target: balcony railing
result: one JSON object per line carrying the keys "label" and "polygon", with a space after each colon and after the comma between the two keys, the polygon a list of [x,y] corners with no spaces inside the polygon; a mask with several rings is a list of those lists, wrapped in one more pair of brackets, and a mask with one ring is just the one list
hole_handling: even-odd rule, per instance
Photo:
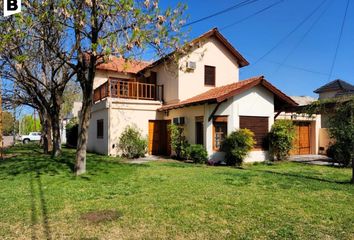
{"label": "balcony railing", "polygon": [[94,90],[94,102],[99,101],[107,97],[120,98],[133,99],[148,100],[152,100],[163,101],[163,85],[150,84],[137,82],[125,81],[117,79],[110,78],[109,80]]}

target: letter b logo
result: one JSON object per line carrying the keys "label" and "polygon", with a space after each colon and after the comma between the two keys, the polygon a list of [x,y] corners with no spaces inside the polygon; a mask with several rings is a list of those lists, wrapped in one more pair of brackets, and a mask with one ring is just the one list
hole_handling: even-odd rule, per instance
{"label": "letter b logo", "polygon": [[10,11],[14,11],[18,9],[17,1],[15,0],[6,0],[8,1],[7,6],[7,10]]}
{"label": "letter b logo", "polygon": [[9,16],[13,14],[21,12],[21,0],[3,0],[4,2],[4,16]]}

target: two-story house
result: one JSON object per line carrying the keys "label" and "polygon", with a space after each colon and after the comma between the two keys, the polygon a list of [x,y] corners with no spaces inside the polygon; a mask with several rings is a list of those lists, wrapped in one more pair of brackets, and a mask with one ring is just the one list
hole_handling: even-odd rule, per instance
{"label": "two-story house", "polygon": [[97,75],[95,80],[94,101],[89,130],[88,150],[110,155],[120,154],[117,148],[118,139],[127,125],[136,125],[149,140],[149,154],[160,155],[170,155],[169,139],[167,125],[173,123],[178,124],[184,127],[184,132],[190,144],[202,144],[208,152],[209,158],[218,160],[223,158],[223,154],[220,150],[220,145],[227,134],[239,128],[247,128],[255,132],[256,145],[246,161],[261,161],[267,158],[268,147],[265,138],[274,121],[275,113],[285,108],[297,106],[297,103],[270,83],[262,76],[255,77],[245,80],[239,80],[239,69],[249,64],[245,59],[225,38],[216,28],[189,42],[190,51],[176,61],[172,61],[167,58],[161,59],[153,63],[134,61],[127,62],[122,59],[114,58],[109,62],[101,65],[97,68]]}
{"label": "two-story house", "polygon": [[[320,87],[313,92],[319,95],[318,99],[323,101],[327,101],[333,99],[344,98],[350,96],[354,96],[354,85],[351,84],[345,81],[340,79],[336,79]],[[319,147],[324,154],[332,142],[329,136],[328,131],[328,121],[331,116],[332,112],[332,107],[326,106],[326,110],[321,112],[321,127],[319,131]]]}

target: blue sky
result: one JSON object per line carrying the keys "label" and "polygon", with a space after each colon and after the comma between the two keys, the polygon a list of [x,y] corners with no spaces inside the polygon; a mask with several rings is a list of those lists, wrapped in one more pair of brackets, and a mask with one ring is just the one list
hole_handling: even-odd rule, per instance
{"label": "blue sky", "polygon": [[[214,27],[218,27],[221,32],[250,63],[250,65],[241,69],[240,74],[240,79],[245,79],[252,76],[263,75],[273,84],[289,95],[308,95],[317,97],[312,91],[329,81],[340,78],[354,85],[354,2],[350,2],[342,37],[332,75],[329,75],[346,7],[347,0],[285,0],[264,12],[247,20],[233,26],[223,29],[226,26],[279,1],[280,0],[260,0],[246,6],[217,16],[190,26],[190,38],[196,37]],[[179,2],[185,2],[188,6],[189,22],[199,19],[239,3],[242,0],[195,0],[185,1],[170,0],[159,2],[164,6],[173,6]],[[260,61],[256,61],[272,48],[310,14],[314,9],[318,9],[306,22],[269,54]]]}

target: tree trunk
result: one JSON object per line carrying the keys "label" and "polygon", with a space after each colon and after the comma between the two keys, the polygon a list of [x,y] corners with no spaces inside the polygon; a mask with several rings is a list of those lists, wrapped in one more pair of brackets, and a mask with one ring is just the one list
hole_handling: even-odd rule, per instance
{"label": "tree trunk", "polygon": [[45,111],[39,111],[39,115],[42,127],[42,134],[41,140],[43,148],[44,153],[47,154],[52,151],[52,131],[50,115],[44,110]]}
{"label": "tree trunk", "polygon": [[90,115],[92,104],[92,96],[85,96],[85,93],[83,97],[83,102],[80,119],[79,124],[79,129],[77,146],[76,157],[76,161],[75,172],[77,176],[86,172],[86,155],[88,136],[88,132]]}
{"label": "tree trunk", "polygon": [[53,146],[52,157],[56,157],[60,155],[61,153],[61,140],[60,123],[60,119],[59,114],[53,114],[52,117],[52,123],[53,141]]}

